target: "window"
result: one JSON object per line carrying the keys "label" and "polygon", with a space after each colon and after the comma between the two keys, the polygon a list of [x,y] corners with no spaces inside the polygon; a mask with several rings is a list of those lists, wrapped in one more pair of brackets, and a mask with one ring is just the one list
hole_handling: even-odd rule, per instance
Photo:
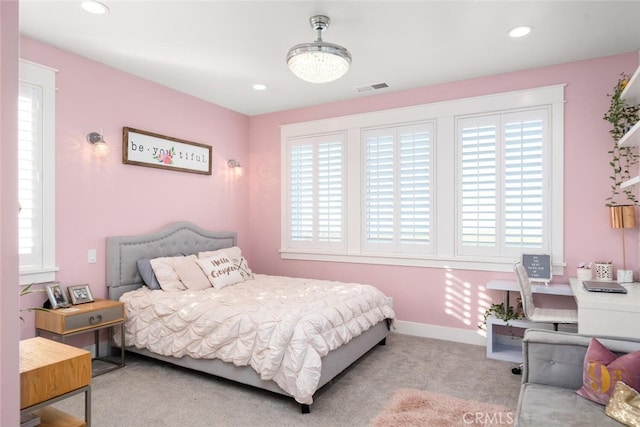
{"label": "window", "polygon": [[20,278],[21,284],[54,280],[55,276],[55,205],[55,174],[54,126],[55,120],[55,70],[25,61],[20,61],[20,78],[18,108],[18,196],[21,209],[18,220]]}
{"label": "window", "polygon": [[551,253],[554,264],[554,274],[562,274],[563,256],[563,85],[526,90],[282,126],[282,207],[282,258],[461,268],[496,271],[511,271],[513,262],[524,253]]}
{"label": "window", "polygon": [[344,134],[334,134],[292,141],[288,149],[290,170],[288,192],[290,199],[288,206],[289,222],[289,240],[299,247],[308,247],[318,249],[335,249],[344,247],[344,212],[343,205],[344,182],[343,169]]}
{"label": "window", "polygon": [[419,124],[379,129],[364,130],[364,200],[365,252],[400,253],[417,253],[428,254],[432,253],[430,221],[431,211],[431,140],[434,126],[430,123]]}
{"label": "window", "polygon": [[463,255],[488,255],[496,257],[506,256],[517,257],[523,252],[548,253],[550,249],[549,222],[544,219],[549,194],[545,169],[550,163],[547,159],[550,145],[548,134],[548,107],[535,110],[458,119],[457,134],[459,143],[458,168],[459,172],[458,201],[458,233],[459,239],[458,252]]}

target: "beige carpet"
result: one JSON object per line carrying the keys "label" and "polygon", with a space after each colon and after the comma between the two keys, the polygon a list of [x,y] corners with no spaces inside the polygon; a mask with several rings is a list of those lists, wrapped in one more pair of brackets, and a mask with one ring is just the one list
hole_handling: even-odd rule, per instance
{"label": "beige carpet", "polygon": [[409,427],[436,426],[440,427],[461,426],[511,426],[514,419],[514,413],[506,407],[452,397],[447,395],[412,389],[399,389],[393,396],[382,412],[371,421],[371,427]]}
{"label": "beige carpet", "polygon": [[[520,389],[522,377],[510,373],[515,364],[486,358],[486,347],[398,334],[394,332],[387,337],[387,346],[378,346],[328,385],[315,396],[310,414],[301,414],[299,405],[291,398],[244,386],[214,377],[127,353],[125,367],[93,378],[91,394],[92,406],[92,427],[367,427],[391,399],[396,391],[409,388],[429,391],[462,399],[479,400],[515,410]],[[57,408],[80,417],[84,416],[84,393],[56,403]],[[465,424],[474,427],[480,425]]]}

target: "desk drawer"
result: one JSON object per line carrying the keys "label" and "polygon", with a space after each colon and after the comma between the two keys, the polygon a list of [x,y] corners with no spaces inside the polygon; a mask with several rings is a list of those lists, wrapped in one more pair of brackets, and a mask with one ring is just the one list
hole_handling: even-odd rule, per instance
{"label": "desk drawer", "polygon": [[123,316],[122,307],[112,307],[99,310],[71,315],[65,316],[65,331],[67,331],[89,327],[93,327],[121,319]]}

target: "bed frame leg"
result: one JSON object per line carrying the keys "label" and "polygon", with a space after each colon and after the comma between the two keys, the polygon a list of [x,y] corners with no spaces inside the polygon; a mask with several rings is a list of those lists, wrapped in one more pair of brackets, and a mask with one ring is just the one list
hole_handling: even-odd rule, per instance
{"label": "bed frame leg", "polygon": [[306,404],[301,404],[301,413],[304,414],[309,414],[310,412],[310,405]]}
{"label": "bed frame leg", "polygon": [[378,345],[383,346],[387,345],[386,344],[386,337],[382,339],[378,344]]}

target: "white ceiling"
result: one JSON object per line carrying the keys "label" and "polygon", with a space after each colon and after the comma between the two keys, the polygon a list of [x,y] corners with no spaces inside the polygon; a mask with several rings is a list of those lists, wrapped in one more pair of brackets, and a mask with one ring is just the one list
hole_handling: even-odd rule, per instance
{"label": "white ceiling", "polygon": [[[106,15],[90,15],[80,7],[80,0],[20,0],[20,28],[23,35],[80,55],[247,115],[254,115],[395,91],[640,50],[640,1],[406,1],[165,1],[100,0],[111,9]],[[317,85],[299,80],[288,70],[285,59],[288,49],[296,44],[314,41],[316,35],[309,25],[309,16],[326,13],[333,21],[323,36],[325,41],[342,45],[353,54],[352,68],[343,78],[331,83]],[[506,33],[510,28],[525,24],[533,27],[532,35],[521,39],[510,39]],[[386,82],[390,88],[359,93],[357,87]],[[262,92],[251,89],[254,83],[263,83],[269,88]]]}

